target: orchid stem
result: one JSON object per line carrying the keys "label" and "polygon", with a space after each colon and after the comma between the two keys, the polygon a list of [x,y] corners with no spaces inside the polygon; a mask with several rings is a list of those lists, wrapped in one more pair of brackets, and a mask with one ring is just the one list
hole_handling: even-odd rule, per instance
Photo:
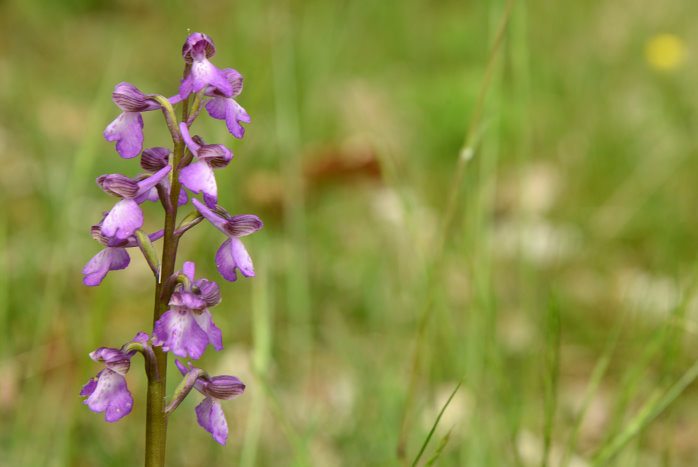
{"label": "orchid stem", "polygon": [[[149,377],[147,393],[146,438],[146,446],[145,463],[146,467],[164,467],[165,463],[167,423],[167,414],[165,410],[165,398],[167,374],[167,354],[163,351],[161,346],[154,349],[160,381],[156,381]],[[178,165],[184,153],[184,143],[181,135],[173,136],[174,148],[172,160],[172,177],[169,201],[172,208],[165,211],[165,223],[161,269],[161,273],[156,282],[155,298],[153,320],[153,326],[167,310],[170,297],[162,295],[164,285],[168,278],[173,275],[175,267],[178,239],[175,234],[179,192],[181,188],[179,180]]]}

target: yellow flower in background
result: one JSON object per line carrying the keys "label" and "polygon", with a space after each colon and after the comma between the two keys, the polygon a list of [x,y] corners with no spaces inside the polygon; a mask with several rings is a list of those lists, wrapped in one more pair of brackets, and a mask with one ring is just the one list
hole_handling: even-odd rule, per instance
{"label": "yellow flower in background", "polygon": [[677,36],[672,34],[658,34],[649,39],[645,47],[645,57],[650,66],[658,70],[672,70],[677,68],[683,63],[685,55],[685,45],[683,40]]}

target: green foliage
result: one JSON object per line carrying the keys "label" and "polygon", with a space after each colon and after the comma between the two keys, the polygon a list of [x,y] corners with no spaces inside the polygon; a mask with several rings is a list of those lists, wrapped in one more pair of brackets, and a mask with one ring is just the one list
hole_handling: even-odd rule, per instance
{"label": "green foliage", "polygon": [[[220,199],[234,214],[257,213],[265,222],[264,230],[246,242],[259,276],[222,287],[223,303],[215,310],[226,350],[212,359],[211,373],[237,374],[247,385],[245,396],[224,405],[232,431],[227,447],[219,447],[196,425],[193,400],[186,400],[169,421],[168,465],[399,465],[396,454],[406,404],[406,459],[414,460],[428,435],[442,443],[425,451],[435,465],[659,465],[691,465],[695,458],[696,404],[696,247],[698,240],[694,90],[698,68],[690,54],[675,70],[655,70],[642,53],[656,33],[675,33],[690,49],[698,3],[676,0],[670,7],[650,0],[610,2],[515,2],[485,100],[473,158],[466,165],[442,259],[433,267],[455,167],[483,82],[487,60],[506,2],[351,1],[201,2],[12,0],[0,3],[0,193],[4,202],[0,214],[0,458],[3,465],[42,466],[139,465],[143,453],[144,379],[135,360],[128,378],[136,402],[132,415],[112,425],[80,405],[79,389],[97,370],[86,354],[101,345],[119,347],[152,319],[149,268],[134,250],[130,269],[111,273],[98,290],[81,284],[80,269],[98,249],[88,229],[112,203],[92,182],[99,174],[130,170],[100,134],[118,112],[109,95],[116,83],[129,80],[143,90],[176,93],[180,49],[188,29],[207,33],[225,55],[213,63],[230,63],[246,77],[240,101],[253,118],[242,141],[233,141],[220,121],[194,128],[208,140],[229,145],[237,162],[219,174]],[[218,232],[203,226],[192,229],[185,255],[195,258],[202,275],[217,281],[213,260]],[[412,359],[425,302],[431,309],[415,371],[413,403],[407,405]],[[167,131],[154,111],[146,119],[148,147],[167,143]],[[442,415],[440,411],[462,374],[468,375]]]}

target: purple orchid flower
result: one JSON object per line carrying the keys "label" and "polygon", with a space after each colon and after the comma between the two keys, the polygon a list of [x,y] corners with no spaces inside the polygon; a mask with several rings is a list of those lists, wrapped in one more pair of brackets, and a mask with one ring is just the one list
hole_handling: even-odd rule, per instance
{"label": "purple orchid flower", "polygon": [[198,161],[183,168],[180,172],[180,182],[187,188],[195,193],[203,193],[206,204],[214,208],[217,201],[217,185],[213,169],[227,166],[230,161],[233,157],[233,153],[229,149],[222,145],[218,144],[203,144],[203,140],[197,138],[202,144],[194,140],[190,135],[186,124],[183,121],[180,125],[180,131],[185,142],[189,150],[197,157]]}
{"label": "purple orchid flower", "polygon": [[222,350],[222,335],[220,329],[215,326],[208,308],[214,306],[220,302],[220,293],[218,285],[214,282],[203,279],[194,281],[195,266],[194,262],[185,262],[183,266],[183,274],[189,279],[190,285],[179,285],[171,297],[169,303],[170,309],[162,315],[155,324],[153,332],[153,345],[162,346],[164,352],[172,351],[174,355],[181,357],[200,358],[209,343],[218,351]]}
{"label": "purple orchid flower", "polygon": [[[154,147],[143,150],[141,154],[141,159],[140,164],[143,169],[151,173],[157,172],[167,166],[169,162],[169,156],[171,152],[168,148],[160,147]],[[149,190],[143,193],[140,197],[136,198],[137,203],[141,203],[146,199],[152,202],[160,202],[159,196],[156,185]],[[187,203],[189,199],[185,189],[181,188],[178,199],[178,207]],[[170,183],[169,178],[164,177],[158,184],[164,188],[166,193],[170,194]]]}
{"label": "purple orchid flower", "polygon": [[[85,266],[82,271],[85,276],[82,282],[87,286],[99,286],[109,271],[125,269],[130,264],[130,258],[125,248],[136,247],[138,244],[135,236],[130,236],[128,239],[119,241],[113,238],[109,238],[105,237],[102,231],[103,218],[98,225],[92,226],[92,236],[106,248],[97,253]],[[164,234],[164,230],[161,230],[148,235],[151,241],[159,240]]]}
{"label": "purple orchid flower", "polygon": [[140,112],[158,110],[162,106],[148,97],[133,85],[127,82],[121,82],[115,86],[112,96],[112,100],[123,112],[107,126],[104,132],[105,139],[110,142],[116,141],[116,149],[120,156],[127,159],[136,157],[141,152],[143,141],[143,120]]}
{"label": "purple orchid flower", "polygon": [[[199,425],[212,435],[212,438],[221,445],[225,445],[228,435],[228,427],[226,419],[219,400],[229,400],[240,396],[244,391],[246,386],[235,376],[222,375],[213,377],[209,379],[202,377],[197,378],[194,387],[205,396],[204,400],[195,408]],[[188,368],[175,359],[175,364],[184,377],[193,369],[190,363]]]}
{"label": "purple orchid flower", "polygon": [[252,261],[247,251],[239,238],[260,230],[263,226],[262,222],[256,215],[244,215],[232,216],[220,207],[213,211],[193,197],[192,202],[202,216],[209,220],[214,226],[229,237],[218,250],[216,256],[216,268],[226,280],[234,282],[237,278],[236,267],[246,277],[254,277],[255,275]]}
{"label": "purple orchid flower", "polygon": [[245,129],[239,122],[250,123],[250,117],[244,108],[238,104],[234,98],[241,93],[243,86],[243,78],[241,74],[235,70],[230,68],[226,68],[221,71],[223,71],[232,87],[232,93],[228,96],[215,87],[206,89],[205,95],[213,98],[205,106],[210,116],[217,119],[225,120],[229,131],[235,138],[243,138]]}
{"label": "purple orchid flower", "polygon": [[[90,353],[90,358],[95,361],[104,363],[105,368],[83,386],[80,395],[88,397],[83,402],[94,412],[98,413],[105,412],[105,420],[109,422],[115,422],[130,413],[133,405],[133,399],[128,389],[124,375],[128,372],[130,365],[130,360],[136,351],[125,352],[126,345],[120,350],[112,348],[101,347]],[[147,334],[139,332],[131,342],[138,342],[145,345],[149,338]]]}
{"label": "purple orchid flower", "polygon": [[225,73],[217,68],[209,62],[208,58],[212,57],[215,53],[215,46],[210,38],[202,33],[193,33],[187,38],[183,47],[182,54],[186,63],[191,64],[191,69],[188,75],[183,79],[179,89],[179,95],[182,99],[186,99],[192,92],[198,92],[210,85],[218,89],[224,96],[230,96],[233,91],[232,86]]}
{"label": "purple orchid flower", "polygon": [[138,200],[143,201],[140,197],[158,184],[171,170],[171,166],[166,166],[154,174],[140,181],[118,174],[103,175],[97,178],[97,182],[106,193],[123,198],[112,209],[103,221],[102,234],[107,237],[114,237],[117,242],[125,240],[143,225],[144,219]]}

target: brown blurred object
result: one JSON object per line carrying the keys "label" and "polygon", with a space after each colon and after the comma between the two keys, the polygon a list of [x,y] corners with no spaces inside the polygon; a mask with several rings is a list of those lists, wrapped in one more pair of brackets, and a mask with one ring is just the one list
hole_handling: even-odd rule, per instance
{"label": "brown blurred object", "polygon": [[380,180],[381,176],[380,166],[372,149],[366,146],[346,148],[326,147],[317,151],[305,161],[303,172],[306,189],[312,189],[328,183],[352,183],[366,179],[373,179]]}
{"label": "brown blurred object", "polygon": [[[328,145],[308,152],[307,156],[303,156],[302,182],[305,194],[310,195],[319,190],[331,186],[355,184],[364,181],[381,181],[381,168],[373,150],[367,146],[355,146],[341,147]],[[252,201],[263,206],[282,213],[283,209],[283,201],[286,191],[284,178],[281,173],[269,171],[257,171],[250,176],[245,188],[246,195]]]}

